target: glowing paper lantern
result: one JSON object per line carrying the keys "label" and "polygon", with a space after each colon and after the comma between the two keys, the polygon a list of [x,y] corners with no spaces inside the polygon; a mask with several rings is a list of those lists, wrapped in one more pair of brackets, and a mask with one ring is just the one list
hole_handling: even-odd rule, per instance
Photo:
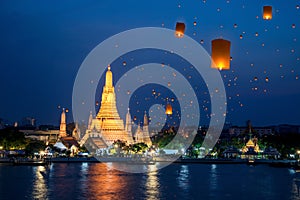
{"label": "glowing paper lantern", "polygon": [[271,20],[272,18],[272,6],[264,6],[263,9],[263,19],[267,20]]}
{"label": "glowing paper lantern", "polygon": [[216,39],[212,41],[212,53],[211,57],[212,57],[211,67],[214,68],[221,70],[229,70],[230,68],[230,43],[231,42],[223,39]]}
{"label": "glowing paper lantern", "polygon": [[176,24],[176,28],[175,35],[177,38],[182,38],[184,36],[185,28],[185,24],[181,22],[177,22]]}
{"label": "glowing paper lantern", "polygon": [[267,76],[265,79],[266,82],[269,82],[269,78]]}
{"label": "glowing paper lantern", "polygon": [[168,115],[172,115],[172,106],[169,104],[166,105],[166,109],[165,113]]}

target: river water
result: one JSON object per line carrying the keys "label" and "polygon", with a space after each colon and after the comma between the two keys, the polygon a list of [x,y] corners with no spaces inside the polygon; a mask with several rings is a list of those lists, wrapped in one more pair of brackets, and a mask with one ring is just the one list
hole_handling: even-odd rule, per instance
{"label": "river water", "polygon": [[275,168],[264,165],[251,166],[244,164],[172,164],[167,167],[160,170],[142,174],[137,174],[121,172],[113,169],[112,164],[92,163],[54,163],[48,167],[40,166],[13,166],[5,164],[0,164],[0,200],[43,199],[63,200],[74,199],[97,199],[101,200],[118,199],[152,199],[244,199],[248,200],[259,199],[281,200],[288,199],[300,199],[299,193],[300,179],[300,175],[289,169],[285,168]]}

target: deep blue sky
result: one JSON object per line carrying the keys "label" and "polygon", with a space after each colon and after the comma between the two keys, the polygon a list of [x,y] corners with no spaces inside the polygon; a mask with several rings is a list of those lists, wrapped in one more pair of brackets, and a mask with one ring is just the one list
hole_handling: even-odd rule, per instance
{"label": "deep blue sky", "polygon": [[[238,0],[176,1],[163,1],[159,0],[147,1],[116,1],[76,0],[64,1],[2,0],[0,4],[0,21],[1,27],[0,36],[0,83],[1,87],[0,110],[0,117],[12,121],[17,121],[26,116],[34,116],[40,124],[58,124],[60,111],[56,106],[71,108],[72,94],[72,89],[76,74],[83,60],[93,48],[108,37],[128,29],[151,26],[174,29],[176,21],[182,21],[186,23],[186,34],[198,41],[204,40],[203,47],[210,53],[211,49],[210,44],[211,40],[221,37],[231,41],[231,54],[233,58],[230,71],[220,73],[225,76],[224,83],[231,83],[231,87],[226,87],[227,95],[231,97],[228,101],[228,114],[227,121],[237,124],[243,125],[247,119],[251,119],[254,125],[267,125],[283,123],[300,124],[300,110],[299,106],[300,98],[300,74],[300,23],[300,10],[296,6],[300,1],[284,1]],[[270,22],[262,19],[262,5],[273,5],[273,18]],[[269,82],[265,82],[265,77],[269,77]],[[197,25],[192,25],[195,20]],[[294,23],[296,28],[291,28]],[[244,39],[239,39],[242,34]]]}

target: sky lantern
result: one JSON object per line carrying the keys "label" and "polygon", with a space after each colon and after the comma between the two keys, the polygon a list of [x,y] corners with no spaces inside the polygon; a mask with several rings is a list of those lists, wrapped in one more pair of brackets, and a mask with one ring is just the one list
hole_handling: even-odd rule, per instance
{"label": "sky lantern", "polygon": [[267,76],[265,79],[266,82],[269,82],[269,78]]}
{"label": "sky lantern", "polygon": [[177,22],[176,24],[176,28],[175,35],[177,38],[182,38],[184,36],[185,28],[185,24],[181,22]]}
{"label": "sky lantern", "polygon": [[214,68],[221,70],[229,70],[230,68],[230,41],[229,41],[222,39],[216,39],[212,41],[212,55],[211,53],[212,60],[211,67]]}
{"label": "sky lantern", "polygon": [[266,20],[271,20],[272,18],[272,6],[264,6],[263,9],[263,19]]}
{"label": "sky lantern", "polygon": [[167,102],[165,114],[170,115],[172,115],[172,106],[168,103]]}

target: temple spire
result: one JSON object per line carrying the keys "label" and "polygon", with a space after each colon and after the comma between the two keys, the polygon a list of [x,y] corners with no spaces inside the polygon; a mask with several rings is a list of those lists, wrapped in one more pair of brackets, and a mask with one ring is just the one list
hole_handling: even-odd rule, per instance
{"label": "temple spire", "polygon": [[144,127],[149,125],[148,118],[146,111],[145,110],[144,117]]}
{"label": "temple spire", "polygon": [[64,107],[63,110],[61,114],[60,130],[59,138],[60,137],[65,137],[67,136],[66,131],[66,115]]}
{"label": "temple spire", "polygon": [[150,138],[149,131],[149,123],[148,118],[146,110],[144,116],[143,132],[143,142],[149,146],[149,148],[152,144],[152,142]]}
{"label": "temple spire", "polygon": [[81,135],[80,130],[78,124],[79,123],[75,123],[75,127],[73,131],[72,132],[72,137],[74,137],[78,142],[81,138]]}
{"label": "temple spire", "polygon": [[101,105],[100,109],[97,115],[98,120],[99,119],[104,118],[111,118],[120,119],[117,109],[116,104],[116,98],[113,84],[113,76],[110,65],[109,65],[107,69],[105,82],[105,86],[103,88],[102,96]]}
{"label": "temple spire", "polygon": [[107,68],[106,77],[105,86],[108,87],[113,87],[113,83],[112,85],[113,81],[113,79],[110,65],[109,64]]}
{"label": "temple spire", "polygon": [[[105,84],[103,88],[100,108],[96,116],[96,118],[91,120],[92,121],[86,132],[85,136],[83,138],[81,143],[84,144],[88,138],[92,138],[95,144],[101,140],[103,145],[104,143],[107,146],[112,145],[114,141],[119,140],[127,142],[129,144],[133,144],[133,139],[131,129],[131,118],[128,114],[128,119],[125,124],[126,128],[124,128],[124,121],[120,117],[117,109],[116,100],[116,96],[113,84],[113,74],[110,65],[108,65],[107,70],[105,76]],[[99,146],[104,146],[102,145],[96,145]]]}
{"label": "temple spire", "polygon": [[139,143],[143,142],[143,137],[142,139],[143,136],[141,128],[139,124],[138,123],[137,128],[135,135],[135,143]]}
{"label": "temple spire", "polygon": [[128,107],[128,111],[126,115],[125,130],[126,131],[131,133],[132,129],[132,124],[130,112],[129,108]]}

